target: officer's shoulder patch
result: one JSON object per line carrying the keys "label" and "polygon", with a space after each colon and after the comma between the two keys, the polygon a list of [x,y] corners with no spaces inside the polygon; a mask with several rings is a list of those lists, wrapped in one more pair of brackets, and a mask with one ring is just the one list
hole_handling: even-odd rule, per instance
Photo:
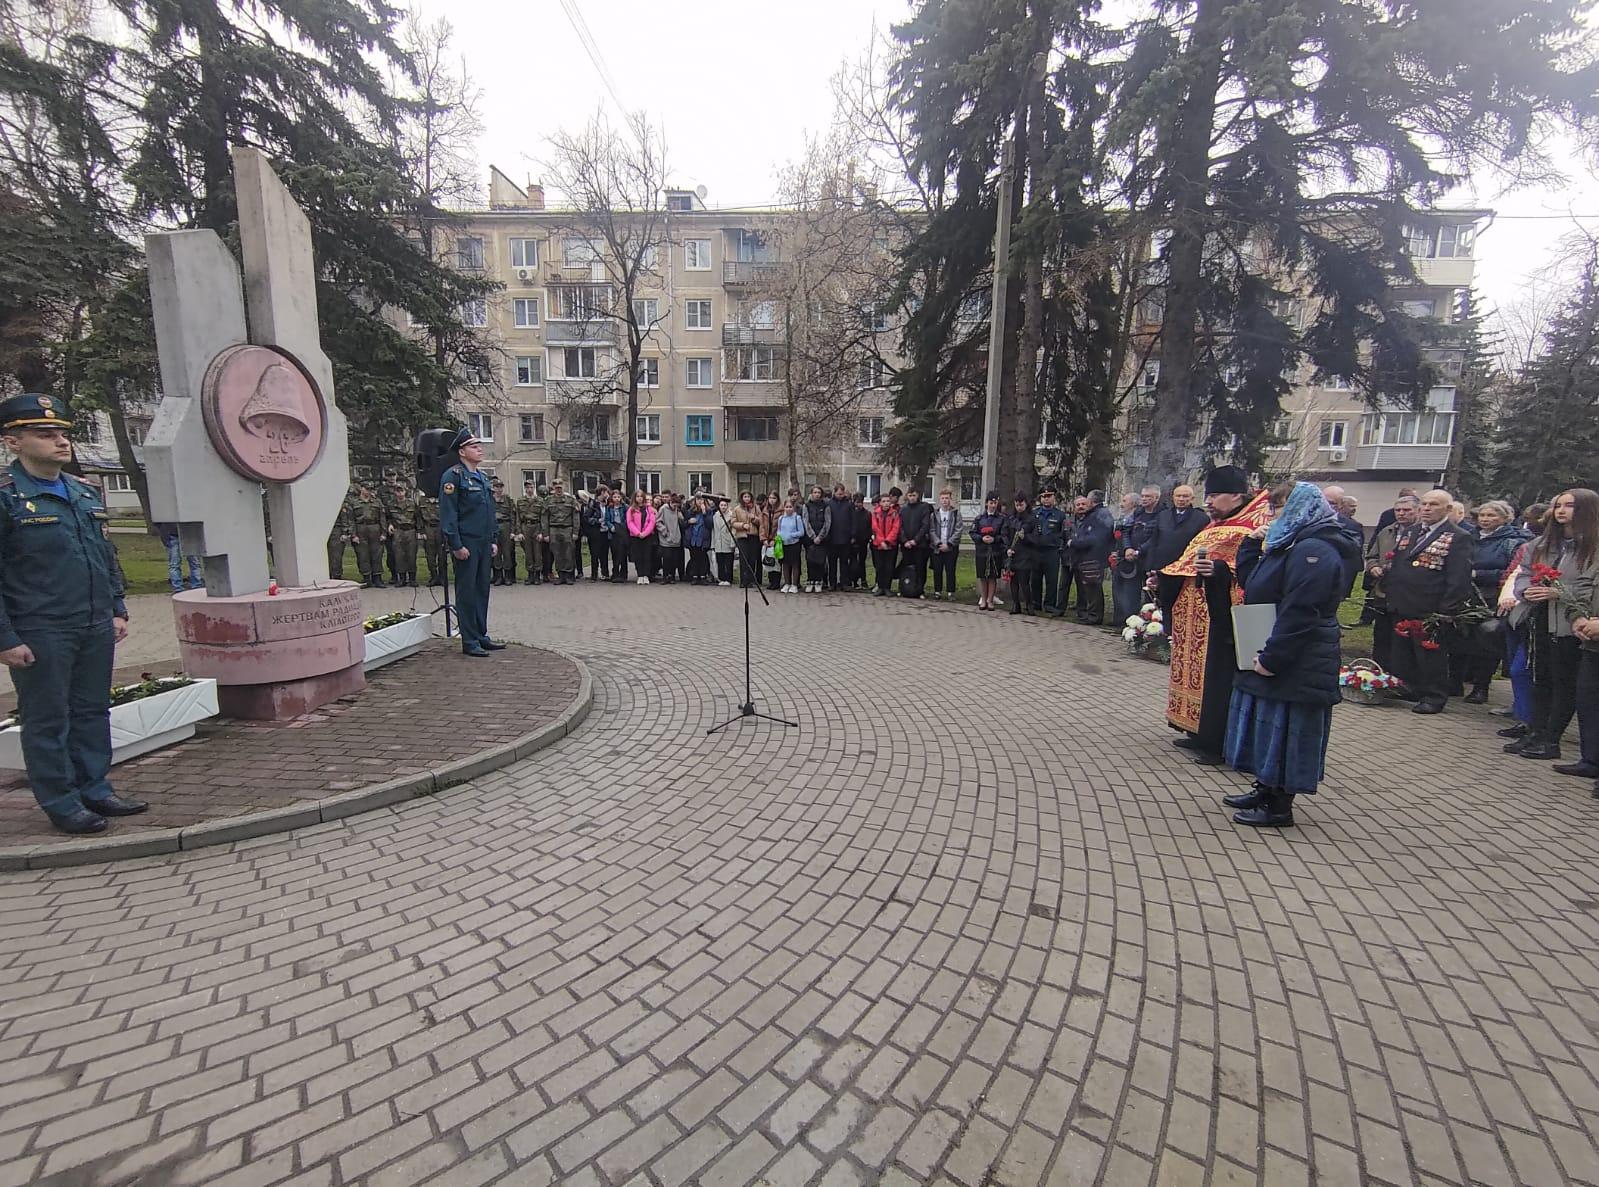
{"label": "officer's shoulder patch", "polygon": [[453,483],[447,482],[443,484],[442,489],[443,493],[448,494],[453,494],[456,489],[456,485]]}

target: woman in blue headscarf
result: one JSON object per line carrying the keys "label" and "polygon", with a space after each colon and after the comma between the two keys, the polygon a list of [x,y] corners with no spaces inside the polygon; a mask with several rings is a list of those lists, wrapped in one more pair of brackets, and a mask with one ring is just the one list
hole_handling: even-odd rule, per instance
{"label": "woman in blue headscarf", "polygon": [[1339,701],[1340,633],[1336,612],[1360,563],[1359,548],[1343,533],[1336,513],[1313,483],[1300,482],[1275,486],[1269,494],[1275,518],[1240,545],[1236,566],[1245,588],[1245,604],[1274,603],[1277,617],[1270,637],[1254,659],[1253,670],[1237,673],[1231,700],[1224,752],[1229,765],[1256,778],[1252,792],[1225,798],[1238,823],[1258,827],[1285,827],[1293,824],[1293,796],[1314,793],[1323,775],[1333,705]]}

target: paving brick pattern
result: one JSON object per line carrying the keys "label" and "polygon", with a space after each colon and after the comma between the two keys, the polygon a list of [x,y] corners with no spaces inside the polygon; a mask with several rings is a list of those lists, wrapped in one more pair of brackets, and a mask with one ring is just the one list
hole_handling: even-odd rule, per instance
{"label": "paving brick pattern", "polygon": [[1237,830],[1215,802],[1238,778],[1187,764],[1160,722],[1162,668],[1128,658],[1105,633],[933,605],[793,596],[756,615],[761,706],[801,722],[799,732],[744,722],[708,740],[705,729],[734,710],[742,675],[736,591],[586,587],[495,592],[496,629],[577,653],[596,675],[595,711],[573,737],[523,763],[399,810],[219,849],[115,865],[0,876],[0,1184],[656,1185],[1381,1184],[1599,1184],[1599,810],[1585,784],[1503,756],[1480,709],[1420,722],[1403,710],[1337,710],[1328,782],[1293,834]]}
{"label": "paving brick pattern", "polygon": [[[125,836],[290,806],[385,782],[398,774],[435,767],[510,742],[557,718],[575,699],[581,679],[579,668],[564,657],[542,649],[512,646],[491,662],[466,659],[455,644],[438,638],[416,655],[373,671],[366,694],[336,701],[290,723],[259,723],[215,720],[199,724],[196,738],[113,767],[113,783],[121,793],[150,802],[148,814],[114,821],[109,836]],[[7,771],[0,785],[0,846],[65,840],[42,816],[23,776]],[[505,708],[502,712],[482,713],[483,697]]]}

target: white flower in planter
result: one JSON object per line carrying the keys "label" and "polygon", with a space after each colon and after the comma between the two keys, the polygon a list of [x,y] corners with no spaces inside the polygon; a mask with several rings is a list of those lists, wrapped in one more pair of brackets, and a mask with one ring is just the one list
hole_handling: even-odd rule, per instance
{"label": "white flower in planter", "polygon": [[1149,623],[1146,627],[1144,632],[1147,637],[1160,637],[1163,633],[1163,625],[1157,621]]}
{"label": "white flower in planter", "polygon": [[1122,637],[1125,641],[1130,643],[1135,641],[1139,636],[1137,631],[1130,626],[1125,628],[1122,633]]}
{"label": "white flower in planter", "polygon": [[1140,615],[1131,615],[1125,621],[1125,626],[1131,629],[1137,629],[1143,626],[1144,620]]}

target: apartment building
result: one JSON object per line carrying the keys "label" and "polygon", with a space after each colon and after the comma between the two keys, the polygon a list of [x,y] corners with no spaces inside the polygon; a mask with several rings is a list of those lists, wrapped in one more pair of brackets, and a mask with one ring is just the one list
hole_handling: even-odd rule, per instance
{"label": "apartment building", "polygon": [[[615,298],[592,246],[568,214],[546,208],[542,186],[520,186],[492,168],[488,209],[462,212],[452,246],[454,266],[500,280],[504,291],[466,310],[468,323],[485,328],[505,357],[503,373],[463,375],[452,395],[457,413],[486,444],[485,466],[515,490],[527,479],[543,485],[558,475],[573,489],[620,481],[625,473],[627,433],[638,442],[638,485],[647,491],[708,489],[732,494],[838,482],[871,495],[893,483],[876,458],[891,414],[887,368],[861,366],[858,396],[833,432],[807,440],[799,466],[791,468],[780,311],[769,295],[773,281],[788,264],[772,228],[782,212],[706,208],[704,189],[667,191],[666,231],[652,261],[651,282],[635,299],[638,324],[652,326],[640,364],[640,406],[635,422],[627,425],[627,394],[615,375],[627,352],[622,321],[604,314]],[[888,318],[868,314],[886,344],[894,335]]]}
{"label": "apartment building", "polygon": [[[1438,345],[1426,351],[1441,381],[1429,392],[1422,410],[1392,401],[1374,410],[1342,380],[1316,378],[1308,365],[1301,368],[1274,424],[1264,464],[1267,473],[1338,484],[1361,501],[1360,517],[1371,523],[1403,487],[1425,489],[1439,484],[1448,466],[1456,431],[1456,382],[1461,374],[1464,352],[1460,347]],[[1466,315],[1474,273],[1474,246],[1478,233],[1492,221],[1492,210],[1474,209],[1436,209],[1416,218],[1408,233],[1408,248],[1417,276],[1397,291],[1407,313],[1448,325]],[[1126,426],[1126,444],[1119,481],[1126,490],[1147,460],[1147,413],[1159,375],[1159,363],[1151,359],[1138,374]],[[1277,313],[1303,327],[1315,317],[1314,301],[1307,295],[1284,296]],[[1197,426],[1187,460],[1197,474],[1207,460],[1201,447],[1206,426]]]}

